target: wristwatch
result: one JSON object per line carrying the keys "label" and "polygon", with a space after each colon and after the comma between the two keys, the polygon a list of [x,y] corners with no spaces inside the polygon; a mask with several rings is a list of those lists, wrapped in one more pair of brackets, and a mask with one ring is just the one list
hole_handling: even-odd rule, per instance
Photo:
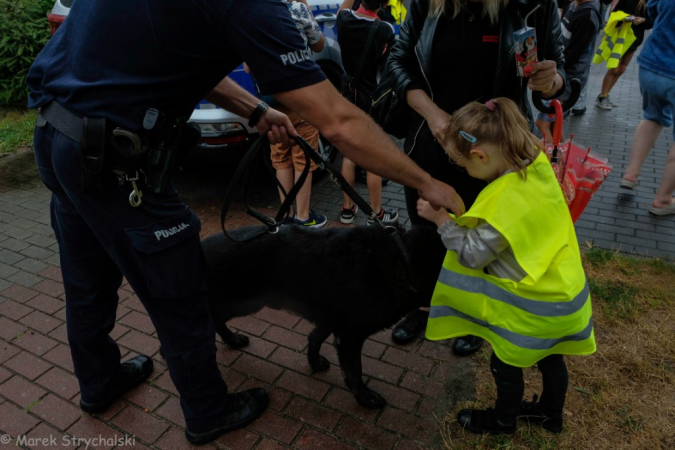
{"label": "wristwatch", "polygon": [[256,126],[261,117],[264,113],[270,107],[264,102],[259,102],[256,106],[249,118],[248,126],[252,128]]}

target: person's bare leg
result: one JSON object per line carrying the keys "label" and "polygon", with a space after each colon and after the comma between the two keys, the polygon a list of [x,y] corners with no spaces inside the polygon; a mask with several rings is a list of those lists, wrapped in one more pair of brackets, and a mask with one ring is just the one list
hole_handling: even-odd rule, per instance
{"label": "person's bare leg", "polygon": [[377,214],[379,214],[381,207],[382,178],[381,177],[370,172],[367,172],[367,185],[369,192],[370,200],[370,204],[373,210]]}
{"label": "person's bare leg", "polygon": [[601,92],[600,96],[604,97],[608,95],[611,89],[618,79],[618,76],[616,76],[616,68],[608,70],[603,79]]}
{"label": "person's bare leg", "polygon": [[[309,211],[310,199],[312,184],[312,172],[309,172],[305,181],[303,185],[298,192],[295,200],[296,204],[296,219],[303,221],[309,219]],[[301,174],[301,171],[295,171],[295,182],[297,182]]]}
{"label": "person's bare leg", "polygon": [[[276,169],[276,175],[277,179],[283,187],[288,194],[294,183],[294,170],[292,166],[288,168],[280,169]],[[281,203],[285,200],[285,196],[280,188],[278,189]],[[293,210],[292,205],[289,209],[289,217],[293,217]]]}
{"label": "person's bare leg", "polygon": [[611,90],[625,72],[632,59],[634,52],[632,52],[624,55],[621,59],[617,68],[609,70],[605,76],[603,80],[603,84],[602,89],[601,96],[608,96]]}
{"label": "person's bare leg", "polygon": [[660,134],[664,127],[659,123],[646,119],[640,121],[635,131],[630,156],[629,164],[624,173],[623,179],[632,182],[636,182],[640,173],[642,164],[653,147]]}
{"label": "person's bare leg", "polygon": [[551,123],[543,120],[537,119],[535,122],[535,124],[547,144],[552,143],[552,130]]}
{"label": "person's bare leg", "polygon": [[[343,161],[341,171],[342,176],[343,176],[350,186],[354,187],[355,179],[355,174],[356,166],[354,162],[343,156]],[[344,202],[343,204],[345,209],[351,209],[353,206],[353,200],[343,191]]]}
{"label": "person's bare leg", "polygon": [[673,195],[675,191],[675,145],[672,145],[669,151],[663,175],[655,198],[652,204],[653,208],[664,208],[669,206],[675,202]]}

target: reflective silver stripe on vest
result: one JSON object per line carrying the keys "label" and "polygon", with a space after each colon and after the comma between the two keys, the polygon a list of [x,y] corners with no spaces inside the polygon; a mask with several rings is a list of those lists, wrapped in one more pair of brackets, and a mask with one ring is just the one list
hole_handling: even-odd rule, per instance
{"label": "reflective silver stripe on vest", "polygon": [[581,292],[574,297],[571,301],[553,302],[548,302],[528,299],[517,295],[502,288],[482,278],[461,274],[442,267],[438,282],[456,289],[475,294],[484,294],[494,300],[500,301],[523,310],[534,315],[545,317],[558,317],[573,314],[583,308],[587,300],[590,292],[587,280]]}
{"label": "reflective silver stripe on vest", "polygon": [[616,42],[616,44],[624,44],[625,42],[625,38],[618,38]]}
{"label": "reflective silver stripe on vest", "polygon": [[557,338],[541,338],[530,336],[522,335],[498,326],[492,325],[487,322],[468,315],[446,305],[440,306],[431,306],[429,317],[433,319],[451,316],[457,317],[487,328],[498,336],[504,339],[514,345],[525,349],[534,350],[547,350],[552,348],[559,343],[570,341],[582,341],[588,339],[591,335],[593,328],[593,322],[591,317],[588,324],[585,329],[577,333]]}
{"label": "reflective silver stripe on vest", "polygon": [[610,59],[612,58],[616,59],[620,59],[621,58],[621,54],[619,53],[613,53],[610,55]]}
{"label": "reflective silver stripe on vest", "polygon": [[605,40],[605,41],[607,44],[607,48],[610,48],[608,49],[613,50],[614,46],[614,43],[611,37],[609,36],[607,36]]}

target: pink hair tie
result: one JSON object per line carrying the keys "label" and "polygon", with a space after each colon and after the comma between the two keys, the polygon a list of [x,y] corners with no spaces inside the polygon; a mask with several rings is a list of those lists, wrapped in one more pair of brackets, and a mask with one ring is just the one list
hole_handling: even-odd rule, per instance
{"label": "pink hair tie", "polygon": [[497,105],[492,101],[494,100],[490,100],[486,102],[485,105],[489,110],[493,111],[493,112],[497,110]]}

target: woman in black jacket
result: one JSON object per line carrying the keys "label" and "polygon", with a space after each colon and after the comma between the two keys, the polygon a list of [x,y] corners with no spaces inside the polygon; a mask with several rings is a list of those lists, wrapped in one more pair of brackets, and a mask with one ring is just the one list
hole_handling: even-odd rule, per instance
{"label": "woman in black jacket", "polygon": [[[563,92],[565,84],[563,46],[556,0],[413,0],[397,41],[390,54],[388,63],[396,95],[406,101],[411,110],[404,150],[419,165],[434,177],[453,186],[462,198],[468,210],[486,183],[473,178],[449,160],[441,145],[450,114],[471,101],[485,102],[495,97],[506,97],[516,102],[532,125],[532,116],[526,96],[528,88],[541,92],[544,98],[551,98]],[[529,13],[526,24],[537,29],[539,62],[535,65],[529,79],[518,77],[515,56],[514,32],[526,26],[525,20]],[[420,310],[409,314],[392,333],[392,340],[401,344],[409,342],[426,327],[428,312]],[[456,339],[452,349],[461,356],[472,354],[480,348],[482,339],[471,336]],[[429,223],[417,215],[416,204],[419,197],[415,189],[405,188],[405,194],[408,213],[413,224]],[[440,245],[437,256],[439,268],[446,250]],[[549,17],[544,16],[549,2]],[[545,40],[547,49],[542,48]]]}

